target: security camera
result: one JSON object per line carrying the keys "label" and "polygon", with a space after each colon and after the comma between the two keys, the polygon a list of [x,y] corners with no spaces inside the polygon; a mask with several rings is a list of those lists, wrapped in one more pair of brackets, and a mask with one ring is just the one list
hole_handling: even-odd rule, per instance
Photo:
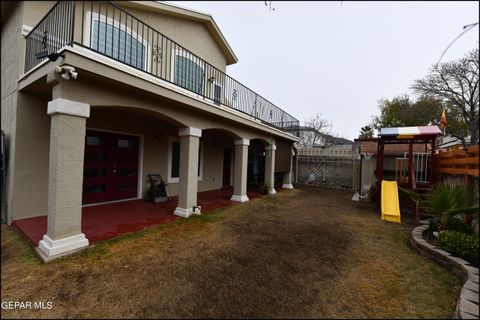
{"label": "security camera", "polygon": [[68,72],[66,72],[62,74],[61,77],[66,80],[70,80],[70,76]]}
{"label": "security camera", "polygon": [[71,71],[69,72],[72,79],[76,80],[78,76],[78,73],[73,71]]}

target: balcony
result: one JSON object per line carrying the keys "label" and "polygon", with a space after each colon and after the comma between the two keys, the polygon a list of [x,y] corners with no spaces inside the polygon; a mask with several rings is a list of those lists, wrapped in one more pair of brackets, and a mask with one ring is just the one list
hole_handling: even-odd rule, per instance
{"label": "balcony", "polygon": [[295,134],[299,126],[298,120],[280,108],[163,34],[136,18],[114,3],[107,1],[90,2],[84,1],[58,1],[45,16],[26,36],[25,74],[33,69],[50,55],[61,53],[66,46],[79,46],[172,84],[180,90],[185,90],[197,98],[210,102],[214,105],[231,108],[273,127]]}

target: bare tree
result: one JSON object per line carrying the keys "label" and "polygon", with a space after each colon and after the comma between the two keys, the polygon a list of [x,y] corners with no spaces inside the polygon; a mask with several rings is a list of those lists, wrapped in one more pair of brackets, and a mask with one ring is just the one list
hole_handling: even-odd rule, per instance
{"label": "bare tree", "polygon": [[315,115],[304,121],[304,125],[300,129],[300,140],[298,146],[306,148],[323,146],[321,147],[328,147],[332,145],[339,144],[352,143],[347,138],[332,131],[332,122],[324,118],[321,113]]}
{"label": "bare tree", "polygon": [[332,125],[330,121],[322,117],[322,113],[315,115],[304,121],[304,125],[301,131],[300,139],[299,144],[300,147],[311,147],[325,144],[325,140],[324,135],[329,135],[332,131]]}
{"label": "bare tree", "polygon": [[[417,94],[431,97],[439,99],[443,101],[447,107],[447,122],[449,116],[457,116],[468,128],[468,134],[470,137],[469,145],[474,145],[478,143],[479,119],[479,50],[476,48],[469,52],[462,58],[458,60],[434,65],[427,76],[423,79],[414,81],[414,83],[411,87]],[[453,136],[459,138],[466,147],[466,135],[460,132],[450,131],[447,123],[447,132]]]}

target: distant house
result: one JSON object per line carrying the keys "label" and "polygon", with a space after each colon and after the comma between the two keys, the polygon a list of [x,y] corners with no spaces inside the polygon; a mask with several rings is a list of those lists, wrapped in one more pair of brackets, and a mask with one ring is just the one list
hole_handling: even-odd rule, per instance
{"label": "distant house", "polygon": [[326,142],[325,137],[317,130],[313,128],[303,126],[299,126],[299,128],[297,129],[299,140],[298,144],[299,148],[316,148],[325,146]]}
{"label": "distant house", "polygon": [[281,177],[284,188],[292,188],[292,147],[298,138],[285,129],[298,127],[299,120],[226,74],[227,66],[236,63],[238,59],[211,15],[182,8],[159,1],[20,1],[2,2],[2,89],[1,126],[5,134],[7,157],[6,206],[2,206],[2,217],[9,223],[18,219],[48,215],[48,230],[39,246],[39,252],[48,257],[55,257],[87,246],[89,242],[81,231],[83,206],[142,198],[148,187],[147,174],[160,174],[168,183],[168,196],[178,196],[178,205],[172,214],[187,217],[198,212],[197,193],[232,186],[231,200],[241,202],[248,201],[246,190],[249,177],[256,176],[269,185],[271,194],[275,193],[274,176]]}
{"label": "distant house", "polygon": [[[463,144],[461,140],[455,137],[448,135],[446,136],[444,136],[440,137],[438,142],[436,146],[437,149],[446,149],[454,147],[463,147]],[[466,141],[468,145],[468,143],[470,139],[468,138],[467,137]]]}

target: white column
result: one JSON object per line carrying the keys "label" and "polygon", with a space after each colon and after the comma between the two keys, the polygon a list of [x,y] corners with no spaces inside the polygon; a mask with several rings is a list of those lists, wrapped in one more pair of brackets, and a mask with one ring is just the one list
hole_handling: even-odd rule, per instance
{"label": "white column", "polygon": [[283,178],[283,182],[282,189],[293,189],[292,181],[293,161],[293,146],[290,153],[290,168],[288,172],[284,173]]}
{"label": "white column", "polygon": [[265,183],[267,183],[270,185],[270,189],[269,194],[274,194],[277,192],[274,188],[274,183],[275,161],[275,155],[276,145],[271,144],[273,145],[267,145],[265,148]]}
{"label": "white column", "polygon": [[247,194],[247,176],[248,154],[248,148],[250,141],[247,139],[238,139],[234,141],[235,147],[235,156],[234,179],[234,193],[231,198],[232,201],[243,202],[249,201]]}
{"label": "white column", "polygon": [[89,241],[81,231],[82,213],[82,194],[86,121],[90,114],[90,105],[60,98],[49,102],[47,112],[51,117],[48,196],[48,226],[47,233],[40,242],[36,252],[46,261],[71,253],[89,245]]}
{"label": "white column", "polygon": [[173,214],[186,218],[193,214],[200,214],[200,210],[197,207],[198,172],[199,144],[199,139],[202,133],[201,129],[189,127],[179,129],[180,143],[180,156],[179,179],[179,186],[178,205]]}

